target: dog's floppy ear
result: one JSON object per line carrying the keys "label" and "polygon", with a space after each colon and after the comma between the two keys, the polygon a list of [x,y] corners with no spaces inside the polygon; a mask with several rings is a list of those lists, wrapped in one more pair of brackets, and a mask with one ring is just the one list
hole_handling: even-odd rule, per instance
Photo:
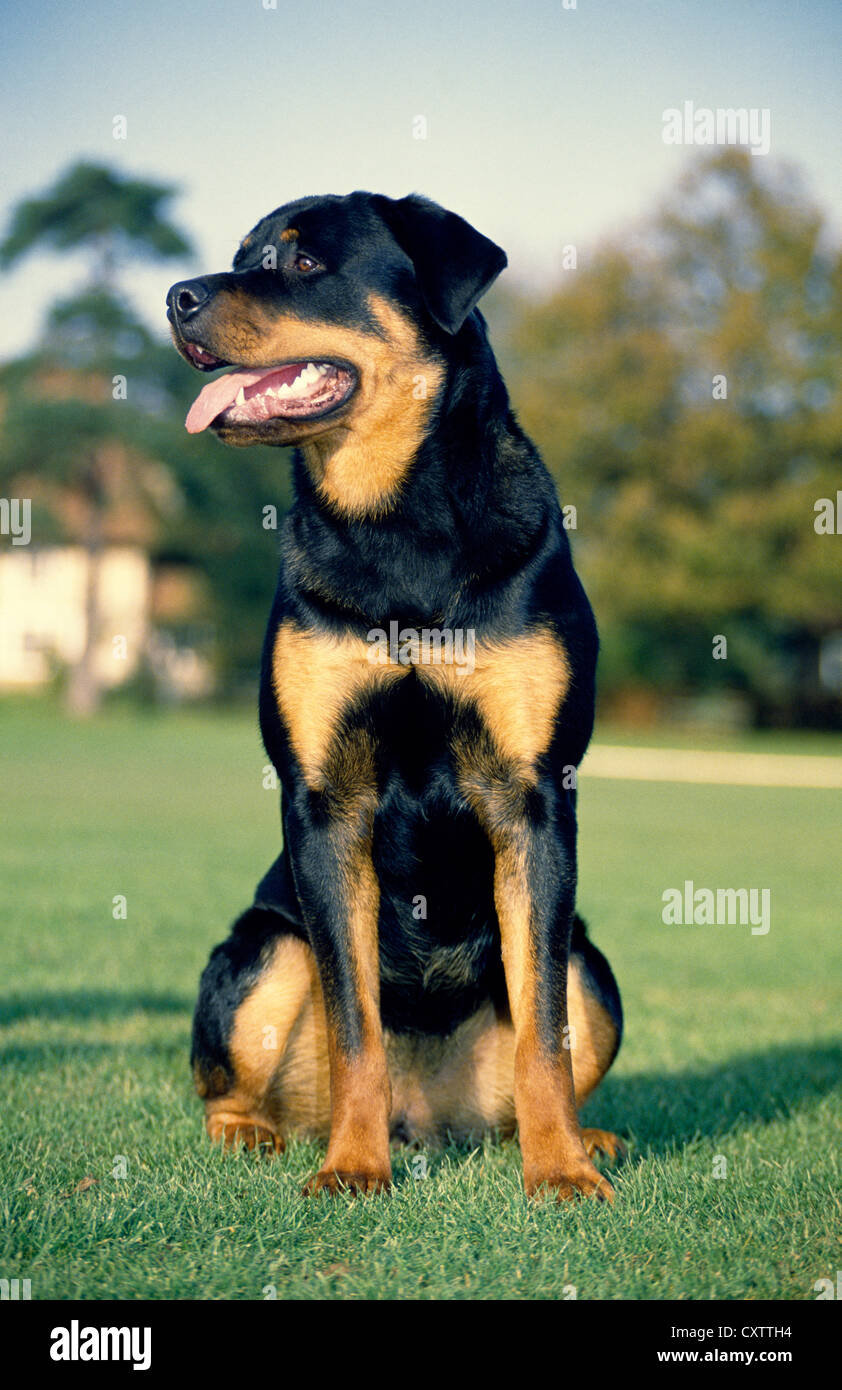
{"label": "dog's floppy ear", "polygon": [[480,299],[508,263],[505,252],[459,216],[416,194],[395,200],[377,194],[374,199],[377,210],[414,267],[417,281],[425,305],[435,322],[448,333],[455,334]]}

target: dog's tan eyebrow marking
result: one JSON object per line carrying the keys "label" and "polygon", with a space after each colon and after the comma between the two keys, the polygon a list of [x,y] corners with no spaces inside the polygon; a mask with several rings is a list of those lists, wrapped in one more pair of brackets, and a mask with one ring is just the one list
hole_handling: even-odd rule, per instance
{"label": "dog's tan eyebrow marking", "polygon": [[254,242],[254,238],[253,234],[248,234],[241,242],[234,257],[233,262],[234,267],[237,266]]}
{"label": "dog's tan eyebrow marking", "polygon": [[297,229],[293,228],[286,228],[281,234],[280,240],[284,242],[291,242],[298,239],[299,233]]}

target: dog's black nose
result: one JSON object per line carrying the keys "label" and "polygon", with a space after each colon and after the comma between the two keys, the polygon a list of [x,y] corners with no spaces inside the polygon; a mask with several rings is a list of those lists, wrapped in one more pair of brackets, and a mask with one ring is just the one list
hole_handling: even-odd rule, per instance
{"label": "dog's black nose", "polygon": [[205,303],[209,297],[210,290],[206,282],[201,279],[194,279],[176,283],[170,289],[167,296],[168,317],[182,324],[192,317]]}

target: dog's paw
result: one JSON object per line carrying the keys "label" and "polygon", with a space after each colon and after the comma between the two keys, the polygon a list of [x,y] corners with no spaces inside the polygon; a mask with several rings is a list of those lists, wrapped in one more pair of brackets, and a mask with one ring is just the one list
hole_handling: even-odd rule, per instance
{"label": "dog's paw", "polygon": [[597,1152],[612,1160],[625,1156],[626,1147],[622,1140],[614,1133],[594,1128],[583,1128],[582,1133],[582,1139],[589,1158],[593,1158]]}
{"label": "dog's paw", "polygon": [[230,1150],[242,1145],[249,1150],[278,1154],[284,1153],[285,1144],[282,1136],[268,1126],[262,1117],[248,1116],[220,1113],[208,1118],[206,1125],[209,1136],[213,1142],[221,1144],[225,1149]]}
{"label": "dog's paw", "polygon": [[391,1173],[387,1170],[378,1172],[369,1170],[341,1170],[337,1171],[322,1169],[310,1179],[303,1190],[303,1195],[311,1196],[323,1190],[333,1195],[344,1192],[349,1192],[353,1195],[369,1195],[391,1191]]}
{"label": "dog's paw", "polygon": [[559,1201],[571,1201],[579,1197],[587,1197],[613,1204],[615,1197],[614,1189],[609,1181],[588,1161],[562,1169],[556,1169],[548,1172],[530,1171],[524,1173],[524,1185],[527,1196],[539,1199],[554,1198]]}

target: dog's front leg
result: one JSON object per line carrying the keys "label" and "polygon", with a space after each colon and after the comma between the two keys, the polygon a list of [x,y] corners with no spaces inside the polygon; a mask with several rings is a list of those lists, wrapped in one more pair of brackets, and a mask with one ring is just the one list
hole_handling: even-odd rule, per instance
{"label": "dog's front leg", "polygon": [[514,1095],[527,1194],[536,1195],[545,1187],[566,1200],[578,1193],[613,1200],[613,1188],[591,1162],[584,1147],[575,1103],[567,1009],[567,967],[576,882],[575,816],[572,809],[551,784],[522,789],[516,797],[508,785],[505,816],[499,816],[500,800],[497,796],[493,841],[495,849],[495,895],[507,987],[515,1035]]}
{"label": "dog's front leg", "polygon": [[391,1181],[389,1137],[390,1088],[379,1013],[378,885],[371,858],[371,839],[376,796],[374,788],[361,783],[339,786],[326,782],[320,791],[302,787],[286,817],[287,839],[296,885],[320,975],[326,1011],[331,1097],[331,1125],[328,1149],[323,1166],[307,1185],[306,1192],[349,1190],[368,1193],[389,1188]]}

